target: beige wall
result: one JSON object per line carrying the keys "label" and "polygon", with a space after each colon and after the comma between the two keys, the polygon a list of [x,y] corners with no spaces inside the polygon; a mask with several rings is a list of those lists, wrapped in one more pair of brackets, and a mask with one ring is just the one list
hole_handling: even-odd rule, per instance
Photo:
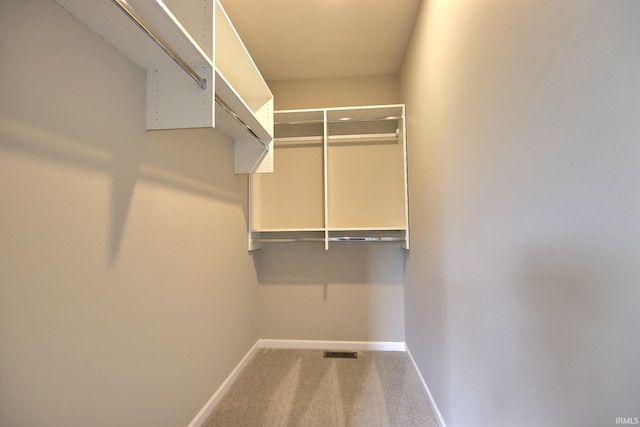
{"label": "beige wall", "polygon": [[296,243],[292,244],[264,244],[257,257],[257,262],[260,284],[259,297],[260,338],[277,339],[372,341],[404,341],[403,260],[399,244],[334,243],[327,252],[321,243]]}
{"label": "beige wall", "polygon": [[371,76],[345,78],[315,79],[295,80],[270,80],[268,84],[275,98],[275,109],[280,110],[306,108],[320,108],[365,105],[391,104],[400,103],[400,83],[397,75],[379,75]]}
{"label": "beige wall", "polygon": [[233,143],[213,131],[194,130],[146,133],[145,129],[145,73],[51,0],[0,1],[0,425],[16,427],[59,426],[186,426],[257,339],[257,280],[252,256],[247,253],[245,211],[246,177],[233,175]]}
{"label": "beige wall", "polygon": [[640,3],[636,1],[436,1],[423,1],[402,71],[402,90],[408,113],[412,247],[405,270],[407,343],[431,389],[449,427],[552,426],[614,426],[616,417],[639,417],[640,302],[640,167],[640,58],[638,54]]}
{"label": "beige wall", "polygon": [[[403,250],[397,244],[334,243],[329,251],[325,251],[322,244],[290,243],[286,244],[265,244],[256,254],[260,286],[259,321],[261,338],[274,339],[348,340],[363,341],[404,341]],[[277,109],[286,109],[398,103],[399,99],[399,83],[396,76],[372,76],[374,77],[284,81],[268,81],[274,95]]]}

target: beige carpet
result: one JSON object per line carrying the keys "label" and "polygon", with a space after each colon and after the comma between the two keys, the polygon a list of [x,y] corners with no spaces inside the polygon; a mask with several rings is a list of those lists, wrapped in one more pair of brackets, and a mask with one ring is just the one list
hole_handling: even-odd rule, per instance
{"label": "beige carpet", "polygon": [[398,427],[437,427],[437,423],[419,379],[406,354],[401,352],[358,352],[359,359],[324,359],[322,350],[289,350],[261,349],[240,375],[227,394],[217,406],[204,424],[204,427],[225,426],[241,427],[260,426],[330,427],[335,426]]}

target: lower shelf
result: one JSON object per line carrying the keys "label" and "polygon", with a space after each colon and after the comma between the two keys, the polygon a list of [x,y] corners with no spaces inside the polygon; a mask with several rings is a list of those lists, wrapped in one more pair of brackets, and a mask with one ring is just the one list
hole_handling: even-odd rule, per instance
{"label": "lower shelf", "polygon": [[325,250],[329,249],[330,243],[349,242],[357,242],[368,243],[372,242],[383,243],[400,243],[403,249],[409,249],[409,237],[407,229],[391,228],[381,228],[377,229],[309,229],[253,230],[249,232],[249,250],[259,249],[262,243],[288,243],[311,242],[324,243]]}
{"label": "lower shelf", "polygon": [[406,238],[402,237],[369,237],[347,236],[342,236],[340,237],[330,237],[327,239],[331,242],[404,242]]}

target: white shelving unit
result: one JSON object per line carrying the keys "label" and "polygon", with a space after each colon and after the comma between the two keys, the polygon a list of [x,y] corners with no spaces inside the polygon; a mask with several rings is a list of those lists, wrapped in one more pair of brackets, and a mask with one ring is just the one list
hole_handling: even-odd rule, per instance
{"label": "white shelving unit", "polygon": [[406,131],[404,105],[375,106],[275,111],[275,149],[277,160],[273,174],[251,176],[249,192],[249,250],[260,248],[262,243],[303,242],[321,242],[327,250],[335,242],[399,242],[403,248],[409,249]]}
{"label": "white shelving unit", "polygon": [[221,130],[235,141],[235,173],[261,173],[273,171],[273,96],[221,5],[217,0],[72,0],[55,0],[141,67],[147,71],[147,113],[146,126],[148,130],[192,128],[215,128]]}

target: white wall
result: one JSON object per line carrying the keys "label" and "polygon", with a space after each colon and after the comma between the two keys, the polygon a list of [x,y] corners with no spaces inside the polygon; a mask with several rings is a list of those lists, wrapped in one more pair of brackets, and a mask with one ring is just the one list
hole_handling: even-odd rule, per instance
{"label": "white wall", "polygon": [[[284,339],[368,341],[404,341],[404,329],[403,250],[397,244],[334,243],[329,251],[325,251],[322,244],[306,243],[288,243],[284,244],[264,244],[256,253],[256,262],[259,279],[259,323],[261,338]],[[275,98],[276,109],[311,108],[398,103],[400,98],[398,77],[386,75],[350,78],[268,81]]]}
{"label": "white wall", "polygon": [[422,3],[401,76],[403,98],[408,103],[412,248],[406,267],[406,339],[449,426],[614,426],[616,417],[640,417],[640,261],[640,50],[640,2],[632,0],[600,1],[430,1]]}
{"label": "white wall", "polygon": [[186,426],[257,339],[257,279],[252,256],[247,253],[245,211],[246,177],[233,175],[233,144],[223,135],[201,130],[145,132],[145,73],[51,0],[0,1],[0,425],[13,427],[62,426]]}

